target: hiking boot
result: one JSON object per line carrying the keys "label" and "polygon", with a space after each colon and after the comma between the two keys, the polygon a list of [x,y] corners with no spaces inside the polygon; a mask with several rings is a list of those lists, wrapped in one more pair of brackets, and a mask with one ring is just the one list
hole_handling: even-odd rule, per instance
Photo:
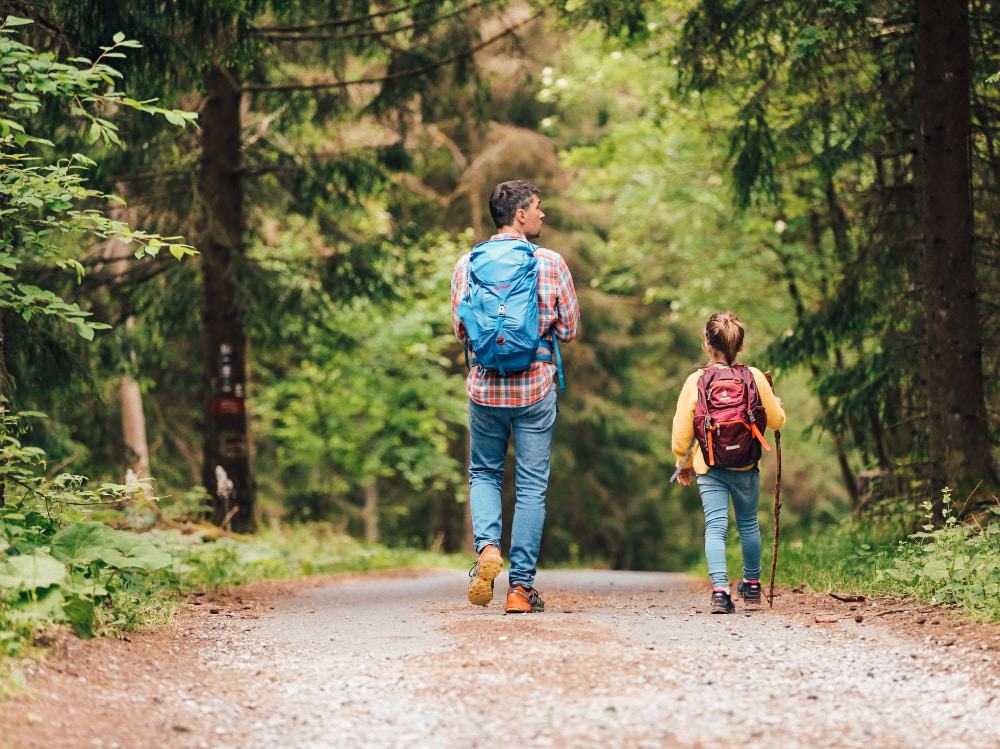
{"label": "hiking boot", "polygon": [[506,599],[505,612],[511,614],[543,612],[545,604],[541,599],[537,590],[533,587],[529,589],[522,586],[514,586],[509,588]]}
{"label": "hiking boot", "polygon": [[746,604],[760,604],[762,596],[761,591],[761,585],[759,580],[744,580],[737,586],[737,592]]}
{"label": "hiking boot", "polygon": [[499,549],[492,545],[487,545],[481,552],[477,560],[473,565],[469,573],[470,581],[468,591],[468,601],[475,605],[486,606],[492,600],[495,579],[503,567],[503,561]]}
{"label": "hiking boot", "polygon": [[723,590],[714,590],[711,599],[711,614],[729,614],[735,612],[735,606],[729,594]]}

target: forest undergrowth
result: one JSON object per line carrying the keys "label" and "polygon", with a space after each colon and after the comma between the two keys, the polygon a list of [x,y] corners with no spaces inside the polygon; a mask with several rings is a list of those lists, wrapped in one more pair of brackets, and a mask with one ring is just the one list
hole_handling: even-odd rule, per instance
{"label": "forest undergrowth", "polygon": [[[1000,502],[964,523],[956,519],[957,508],[949,490],[942,494],[943,524],[935,524],[933,505],[929,499],[922,507],[923,515],[906,522],[898,516],[887,518],[855,518],[843,523],[821,527],[795,527],[792,534],[780,542],[777,586],[788,589],[810,589],[816,591],[909,599],[955,609],[968,618],[979,621],[1000,622]],[[769,522],[762,525],[763,556],[762,569],[767,576],[772,560],[771,526]],[[734,580],[742,572],[739,542],[728,546],[728,566]],[[708,573],[703,558],[691,571],[702,576]]]}
{"label": "forest undergrowth", "polygon": [[205,496],[196,490],[177,498],[153,498],[149,482],[137,481],[129,484],[93,483],[81,476],[66,474],[46,477],[44,451],[21,444],[24,416],[6,414],[0,432],[0,451],[10,489],[0,510],[0,696],[20,682],[13,659],[33,652],[41,634],[63,625],[83,638],[105,635],[116,636],[169,622],[182,594],[223,589],[265,579],[280,579],[344,572],[455,565],[455,559],[435,552],[362,543],[332,524],[321,522],[274,525],[250,535],[228,533],[203,521]]}

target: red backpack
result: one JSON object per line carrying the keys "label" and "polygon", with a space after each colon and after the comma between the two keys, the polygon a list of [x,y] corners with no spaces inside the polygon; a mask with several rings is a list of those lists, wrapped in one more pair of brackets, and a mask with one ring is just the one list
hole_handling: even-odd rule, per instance
{"label": "red backpack", "polygon": [[698,396],[694,418],[695,435],[709,467],[736,468],[757,464],[764,450],[772,450],[764,437],[767,421],[766,414],[752,373],[748,367],[739,364],[724,368],[712,366],[705,370],[698,380]]}

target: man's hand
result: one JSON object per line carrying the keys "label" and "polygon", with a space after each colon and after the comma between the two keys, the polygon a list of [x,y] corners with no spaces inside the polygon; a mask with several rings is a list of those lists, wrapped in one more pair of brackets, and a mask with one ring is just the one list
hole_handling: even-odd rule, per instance
{"label": "man's hand", "polygon": [[692,468],[688,467],[683,469],[678,473],[677,480],[682,486],[690,486],[692,483],[694,473]]}

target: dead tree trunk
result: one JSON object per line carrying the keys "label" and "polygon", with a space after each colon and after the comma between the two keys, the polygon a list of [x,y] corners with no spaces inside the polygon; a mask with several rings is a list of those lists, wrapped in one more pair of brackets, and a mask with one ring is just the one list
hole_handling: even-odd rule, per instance
{"label": "dead tree trunk", "polygon": [[[137,356],[130,340],[136,321],[130,313],[125,321],[126,349],[125,354],[128,360],[119,381],[119,396],[123,442],[127,451],[127,468],[138,478],[150,478],[150,461],[142,394],[139,384],[133,375],[137,365]],[[111,269],[114,274],[124,274],[134,259],[129,245],[117,239],[111,238],[104,247],[104,256],[112,262]],[[109,201],[108,214],[112,219],[130,223],[127,207],[119,201]],[[122,185],[117,185],[117,193],[123,194]],[[131,305],[127,298],[123,304]]]}
{"label": "dead tree trunk", "polygon": [[234,71],[214,65],[206,75],[206,101],[200,120],[202,131],[202,154],[198,188],[203,212],[203,226],[199,235],[203,280],[203,320],[205,335],[206,399],[205,405],[203,482],[212,499],[214,521],[244,531],[254,526],[254,484],[251,461],[246,400],[247,345],[235,276],[236,268],[244,253],[243,195],[240,171],[240,125],[241,85]]}
{"label": "dead tree trunk", "polygon": [[979,480],[995,481],[988,439],[982,368],[982,349],[977,311],[977,286],[973,250],[973,215],[970,160],[970,102],[971,70],[968,2],[952,0],[918,0],[915,97],[918,123],[917,158],[924,243],[921,264],[925,296],[928,398],[929,404],[928,443],[931,489],[935,496],[945,484],[958,491],[971,489]]}
{"label": "dead tree trunk", "polygon": [[[119,384],[119,390],[123,438],[129,453],[128,459],[129,467],[137,478],[150,478],[150,461],[142,394],[138,381],[130,373],[122,373]],[[126,330],[129,334],[134,326],[134,318],[130,317],[125,322]],[[129,355],[131,367],[135,368],[136,362],[135,352],[130,347]]]}

